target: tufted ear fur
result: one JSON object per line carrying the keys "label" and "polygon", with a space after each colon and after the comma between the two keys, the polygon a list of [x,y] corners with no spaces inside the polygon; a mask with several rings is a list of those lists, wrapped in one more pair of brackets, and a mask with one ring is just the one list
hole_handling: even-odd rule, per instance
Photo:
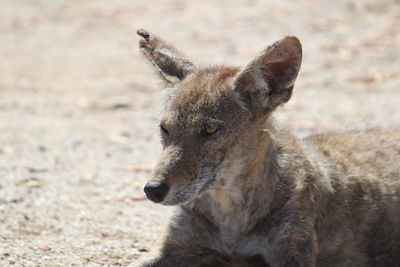
{"label": "tufted ear fur", "polygon": [[137,30],[137,34],[143,38],[139,42],[139,46],[142,53],[152,64],[160,74],[161,78],[168,83],[176,83],[184,79],[188,74],[192,73],[195,69],[194,64],[190,61],[182,54],[175,48],[156,36],[143,29]]}
{"label": "tufted ear fur", "polygon": [[302,58],[302,49],[300,41],[295,37],[286,37],[268,47],[240,73],[235,82],[235,88],[241,95],[255,117],[268,115],[272,111],[281,104],[285,103],[291,98],[296,78],[300,69]]}

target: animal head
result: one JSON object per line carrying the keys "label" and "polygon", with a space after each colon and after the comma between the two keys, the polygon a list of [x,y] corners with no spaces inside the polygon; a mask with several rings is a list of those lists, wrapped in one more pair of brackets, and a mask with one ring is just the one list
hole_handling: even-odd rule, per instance
{"label": "animal head", "polygon": [[163,149],[162,155],[152,173],[150,180],[143,189],[150,200],[166,205],[178,205],[190,202],[204,192],[229,185],[231,179],[239,175],[257,152],[266,122],[272,111],[278,106],[288,101],[292,94],[295,80],[300,68],[302,56],[301,44],[296,37],[288,37],[276,42],[267,48],[244,68],[224,66],[200,67],[194,63],[172,46],[145,30],[141,29],[136,32],[141,38],[139,44],[141,52],[152,64],[164,82],[167,97],[160,121],[160,127]]}

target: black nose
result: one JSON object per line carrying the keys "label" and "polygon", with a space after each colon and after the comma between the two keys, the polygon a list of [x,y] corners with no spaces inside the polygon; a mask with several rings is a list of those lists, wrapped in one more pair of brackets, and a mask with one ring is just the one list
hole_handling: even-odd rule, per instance
{"label": "black nose", "polygon": [[144,188],[144,192],[146,193],[147,198],[157,203],[163,201],[169,190],[169,186],[165,182],[155,181],[149,181]]}

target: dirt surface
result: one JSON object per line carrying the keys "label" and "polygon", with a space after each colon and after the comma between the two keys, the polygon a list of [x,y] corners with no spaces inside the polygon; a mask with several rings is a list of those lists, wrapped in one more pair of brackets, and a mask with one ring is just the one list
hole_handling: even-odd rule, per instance
{"label": "dirt surface", "polygon": [[155,7],[149,1],[109,0],[92,1],[42,0],[1,0],[0,7],[0,266],[126,266],[144,256],[162,240],[162,235],[173,209],[152,204],[144,198],[142,187],[160,152],[157,126],[161,100],[161,92],[151,67],[139,55],[135,30],[142,26],[173,42],[194,60],[202,64],[229,63],[243,65],[253,58],[263,47],[286,35],[297,35],[304,45],[304,61],[292,101],[276,112],[276,118],[301,136],[316,132],[374,127],[400,128],[400,2],[383,0],[277,1],[254,0],[242,1],[159,1]]}

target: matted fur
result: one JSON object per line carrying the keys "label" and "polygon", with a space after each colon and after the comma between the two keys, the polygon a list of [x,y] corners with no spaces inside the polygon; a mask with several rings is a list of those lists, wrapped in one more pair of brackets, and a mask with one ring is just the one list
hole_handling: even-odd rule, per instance
{"label": "matted fur", "polygon": [[[159,257],[140,266],[156,267],[219,266],[243,267],[248,266],[344,266],[400,266],[400,133],[395,131],[365,131],[316,135],[300,140],[275,124],[271,114],[277,106],[288,101],[292,95],[294,83],[301,64],[301,46],[296,37],[287,37],[267,48],[245,68],[219,66],[199,68],[170,45],[145,30],[139,30],[141,50],[157,69],[169,88],[168,95],[161,121],[164,151],[150,179],[167,183],[170,189],[161,204],[181,206],[173,220]],[[213,134],[205,134],[206,127],[213,129]]]}

